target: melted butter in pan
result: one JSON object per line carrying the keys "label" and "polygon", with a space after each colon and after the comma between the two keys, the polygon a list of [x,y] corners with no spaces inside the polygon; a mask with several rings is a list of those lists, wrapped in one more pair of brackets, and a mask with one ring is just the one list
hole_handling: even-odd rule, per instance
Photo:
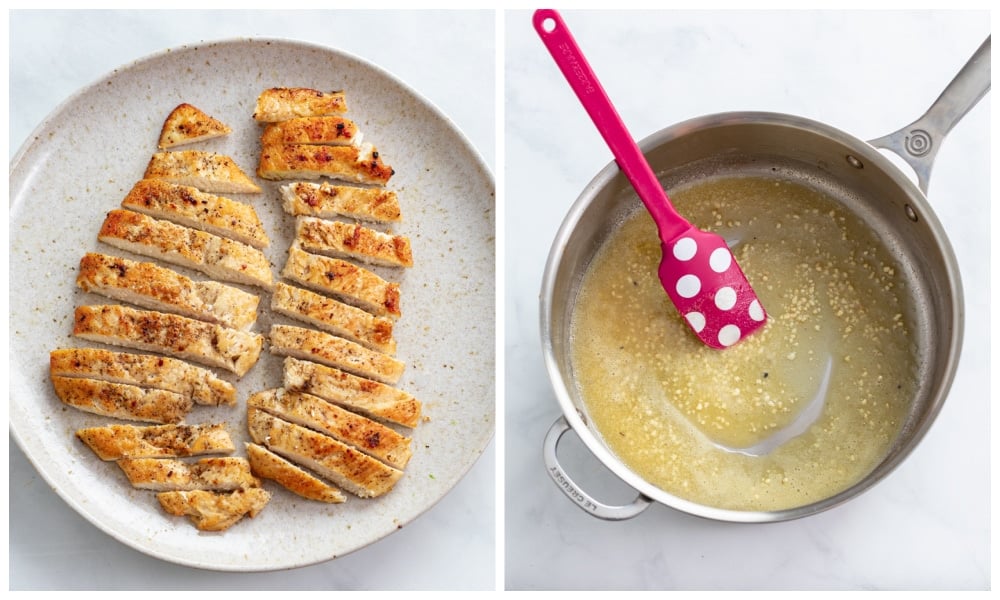
{"label": "melted butter in pan", "polygon": [[760,178],[731,178],[693,185],[671,194],[678,211],[700,227],[724,236],[769,314],[768,325],[734,347],[719,351],[704,346],[687,328],[662,289],[657,274],[661,251],[654,224],[645,211],[637,211],[605,244],[587,271],[573,314],[571,350],[575,377],[589,415],[609,447],[636,473],[666,491],[705,505],[742,510],[779,510],[818,501],[849,487],[870,472],[885,457],[908,411],[914,388],[915,354],[911,345],[905,306],[906,288],[896,264],[867,226],[822,193],[794,182]]}

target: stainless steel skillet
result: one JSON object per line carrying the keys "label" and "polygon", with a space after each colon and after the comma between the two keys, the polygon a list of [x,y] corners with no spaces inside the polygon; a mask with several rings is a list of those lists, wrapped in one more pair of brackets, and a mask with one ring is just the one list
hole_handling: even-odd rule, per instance
{"label": "stainless steel skillet", "polygon": [[[749,112],[709,115],[668,127],[642,140],[639,145],[667,190],[693,180],[736,175],[760,175],[794,180],[823,190],[878,233],[882,244],[897,258],[910,291],[910,313],[920,373],[908,418],[886,457],[871,473],[850,488],[815,503],[782,511],[735,511],[697,504],[668,493],[641,478],[612,453],[587,418],[586,407],[576,389],[569,351],[569,326],[581,278],[594,254],[624,216],[640,208],[614,162],[608,165],[587,185],[567,215],[553,243],[544,274],[540,306],[542,343],[546,366],[563,414],[548,431],[543,448],[548,473],[566,494],[583,509],[602,519],[625,519],[637,515],[655,501],[692,514],[713,519],[744,522],[782,521],[814,514],[853,498],[885,477],[914,449],[932,424],[948,394],[958,362],[964,323],[962,289],[956,259],[941,225],[926,199],[933,159],[945,135],[990,89],[990,41],[989,37],[923,116],[896,132],[867,143],[823,123],[784,114]],[[595,457],[640,494],[632,503],[612,507],[595,499],[571,480],[556,457],[560,437],[572,428]],[[877,148],[892,150],[914,169],[919,183],[915,184]]]}

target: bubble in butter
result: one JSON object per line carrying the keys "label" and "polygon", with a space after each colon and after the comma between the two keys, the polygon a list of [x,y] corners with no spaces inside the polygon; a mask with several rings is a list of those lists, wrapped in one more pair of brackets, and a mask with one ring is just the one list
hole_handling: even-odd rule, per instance
{"label": "bubble in butter", "polygon": [[822,193],[796,182],[741,176],[694,184],[670,194],[680,213],[700,227],[716,231],[726,239],[768,313],[768,325],[730,349],[716,350],[703,345],[687,328],[663,291],[656,272],[662,254],[655,227],[647,211],[637,211],[605,242],[585,274],[572,316],[571,351],[574,376],[592,422],[616,456],[644,479],[670,493],[703,505],[736,510],[776,511],[804,505],[830,497],[862,479],[885,457],[908,411],[915,384],[915,354],[910,343],[903,276],[870,228]]}

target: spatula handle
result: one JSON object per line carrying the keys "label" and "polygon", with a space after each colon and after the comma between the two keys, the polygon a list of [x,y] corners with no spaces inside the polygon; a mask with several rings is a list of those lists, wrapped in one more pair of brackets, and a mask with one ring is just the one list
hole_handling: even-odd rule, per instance
{"label": "spatula handle", "polygon": [[626,176],[658,226],[662,242],[668,242],[690,228],[690,224],[674,210],[660,183],[609,98],[558,12],[551,9],[538,9],[533,16],[533,24],[539,36],[612,152],[617,163]]}

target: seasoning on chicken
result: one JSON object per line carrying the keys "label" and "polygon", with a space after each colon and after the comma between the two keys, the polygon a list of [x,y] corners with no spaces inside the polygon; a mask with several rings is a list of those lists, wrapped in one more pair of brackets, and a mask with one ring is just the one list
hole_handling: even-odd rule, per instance
{"label": "seasoning on chicken", "polygon": [[182,103],[173,109],[166,119],[162,127],[157,147],[162,150],[176,146],[198,142],[227,135],[232,131],[230,127],[217,119],[210,116],[199,108],[187,103]]}
{"label": "seasoning on chicken", "polygon": [[212,281],[196,281],[169,269],[147,262],[138,262],[119,257],[95,253],[87,253],[81,258],[77,284],[83,291],[96,293],[114,299],[161,312],[173,312],[187,317],[219,324],[236,329],[247,329],[256,322],[259,297],[235,287]]}
{"label": "seasoning on chicken", "polygon": [[192,399],[196,404],[212,406],[236,404],[236,390],[232,384],[219,378],[211,371],[180,360],[161,356],[120,352],[95,348],[65,348],[50,351],[50,375],[64,377],[79,377],[102,380],[170,391]]}
{"label": "seasoning on chicken", "polygon": [[120,305],[78,306],[75,312],[73,334],[78,337],[97,342],[163,353],[209,366],[226,369],[241,377],[257,362],[263,346],[263,338],[260,334],[242,331],[171,314],[135,309]]}
{"label": "seasoning on chicken", "polygon": [[260,250],[233,240],[124,209],[116,209],[109,212],[98,234],[98,240],[120,249],[162,260],[169,263],[196,270],[216,279],[268,289],[272,286],[273,280],[268,259]]}
{"label": "seasoning on chicken", "polygon": [[150,426],[122,425],[116,424],[100,427],[83,428],[76,431],[76,436],[89,447],[103,461],[114,461],[125,458],[164,458],[198,456],[212,454],[229,454],[236,450],[225,423],[209,423],[207,424],[174,424]]}
{"label": "seasoning on chicken", "polygon": [[154,153],[147,165],[143,179],[162,179],[172,183],[191,186],[204,192],[217,193],[242,193],[246,194],[261,193],[261,188],[249,178],[231,157],[219,153],[196,150],[182,150]]}

